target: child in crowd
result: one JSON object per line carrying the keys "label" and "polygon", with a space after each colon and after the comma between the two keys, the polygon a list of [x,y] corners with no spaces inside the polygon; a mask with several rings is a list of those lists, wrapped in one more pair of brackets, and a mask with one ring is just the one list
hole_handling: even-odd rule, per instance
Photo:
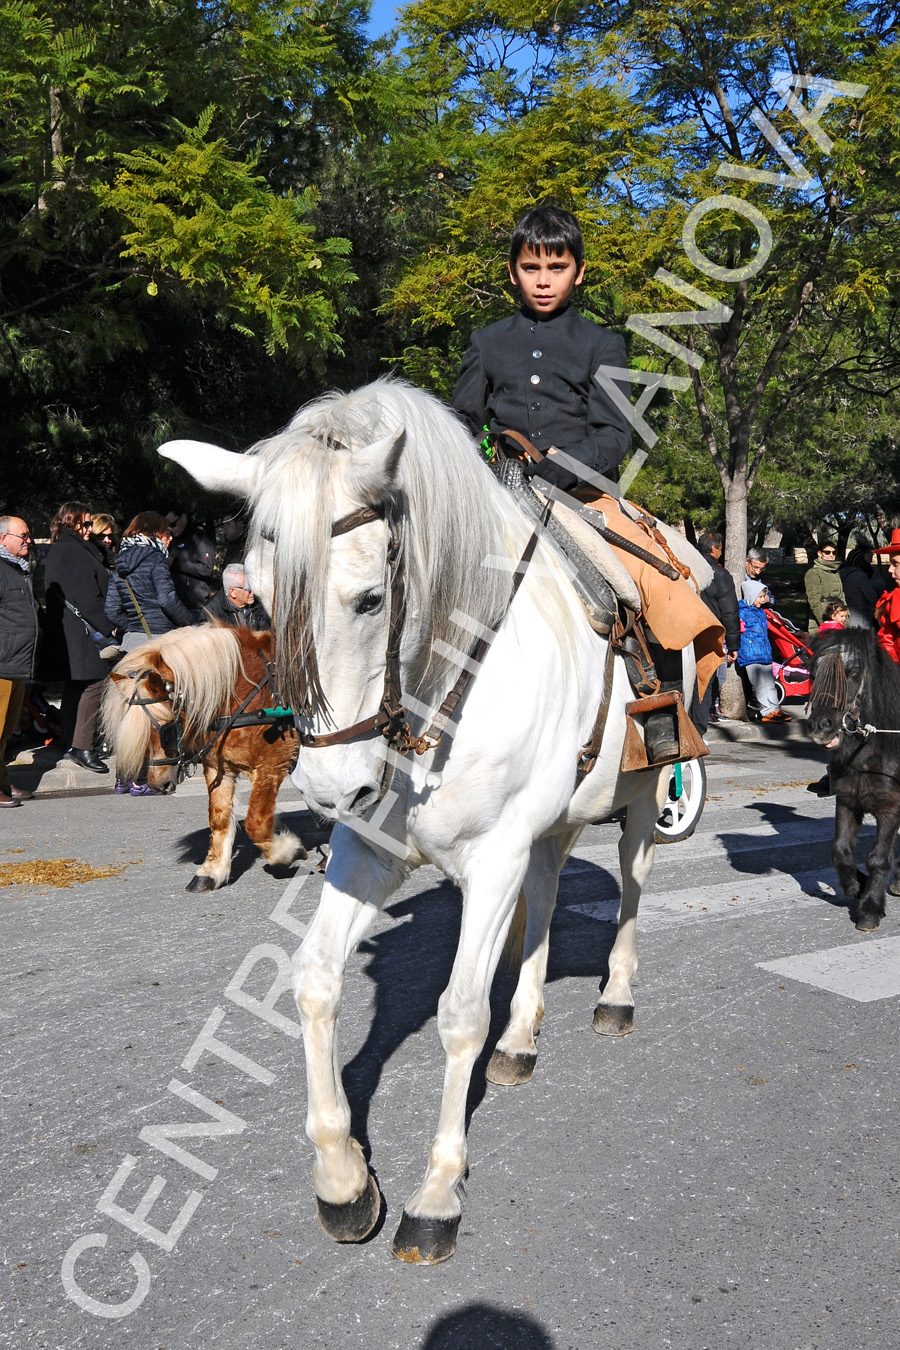
{"label": "child in crowd", "polygon": [[818,632],[846,628],[850,613],[847,605],[838,600],[834,600],[827,603],[823,612],[823,620],[819,625]]}
{"label": "child in crowd", "polygon": [[760,706],[761,720],[765,723],[781,723],[791,721],[791,717],[781,710],[777,687],[772,668],[772,654],[767,622],[763,607],[772,602],[770,592],[761,582],[750,580],[743,583],[738,604],[741,626],[741,637],[737,663],[746,672]]}

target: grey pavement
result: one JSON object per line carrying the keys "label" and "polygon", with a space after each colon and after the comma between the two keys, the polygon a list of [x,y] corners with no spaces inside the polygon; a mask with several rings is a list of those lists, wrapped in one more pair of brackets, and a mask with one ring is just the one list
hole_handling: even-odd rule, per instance
{"label": "grey pavement", "polygon": [[[389,1253],[403,1201],[420,1181],[437,1118],[443,1065],[434,1012],[451,965],[459,915],[459,894],[431,868],[410,878],[349,963],[341,1023],[345,1087],[387,1205],[384,1225],[362,1246],[332,1245],[315,1221],[299,1026],[277,982],[315,907],[322,880],[314,874],[271,876],[240,833],[232,885],[209,895],[183,891],[205,844],[205,790],[194,780],[169,799],[100,798],[75,788],[0,815],[0,863],[68,858],[123,871],[70,889],[0,887],[4,929],[4,1245],[9,1285],[0,1344],[37,1350],[183,1350],[187,1347],[394,1347],[405,1350],[643,1347],[895,1350],[899,1333],[896,1031],[900,981],[900,901],[875,938],[855,933],[828,859],[834,804],[805,792],[824,759],[784,727],[764,743],[713,741],[706,810],[693,839],[661,848],[639,914],[636,1033],[622,1040],[597,1037],[590,1028],[618,897],[615,823],[587,829],[563,876],[554,928],[538,1067],[531,1085],[504,1090],[485,1083],[482,1056],[470,1092],[470,1163],[457,1256],[435,1269],[402,1266]],[[280,809],[301,835],[315,828],[290,787]],[[488,1050],[500,1031],[511,985],[498,976]],[[201,1133],[177,1132],[172,1123],[204,1122]]]}

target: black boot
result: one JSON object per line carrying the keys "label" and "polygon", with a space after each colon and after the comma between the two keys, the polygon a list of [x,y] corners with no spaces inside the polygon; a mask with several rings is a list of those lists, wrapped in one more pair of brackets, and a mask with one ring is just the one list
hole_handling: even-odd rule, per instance
{"label": "black boot", "polygon": [[[680,747],[676,709],[674,705],[648,714],[644,720],[644,742],[649,765],[665,764],[678,761]],[[683,685],[681,681],[661,681],[660,693],[676,689],[683,694]]]}
{"label": "black boot", "polygon": [[107,765],[96,755],[92,749],[83,749],[71,748],[63,757],[95,773],[102,774],[110,773]]}

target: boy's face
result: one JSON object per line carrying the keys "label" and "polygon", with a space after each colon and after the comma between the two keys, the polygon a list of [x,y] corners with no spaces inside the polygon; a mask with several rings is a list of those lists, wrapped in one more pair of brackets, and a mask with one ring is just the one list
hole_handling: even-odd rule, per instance
{"label": "boy's face", "polygon": [[560,255],[543,251],[537,253],[526,245],[521,251],[514,267],[509,264],[509,273],[512,284],[520,288],[524,303],[539,315],[553,313],[568,304],[574,287],[580,283],[584,274],[585,266],[583,261],[579,268],[571,251],[566,250]]}

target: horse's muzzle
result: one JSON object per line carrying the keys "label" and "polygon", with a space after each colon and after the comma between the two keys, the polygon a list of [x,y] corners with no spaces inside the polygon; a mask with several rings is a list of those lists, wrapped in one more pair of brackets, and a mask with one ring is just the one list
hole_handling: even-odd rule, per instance
{"label": "horse's muzzle", "polygon": [[818,744],[829,750],[835,750],[839,745],[844,735],[839,710],[820,707],[810,712],[807,724],[808,731],[812,739]]}

